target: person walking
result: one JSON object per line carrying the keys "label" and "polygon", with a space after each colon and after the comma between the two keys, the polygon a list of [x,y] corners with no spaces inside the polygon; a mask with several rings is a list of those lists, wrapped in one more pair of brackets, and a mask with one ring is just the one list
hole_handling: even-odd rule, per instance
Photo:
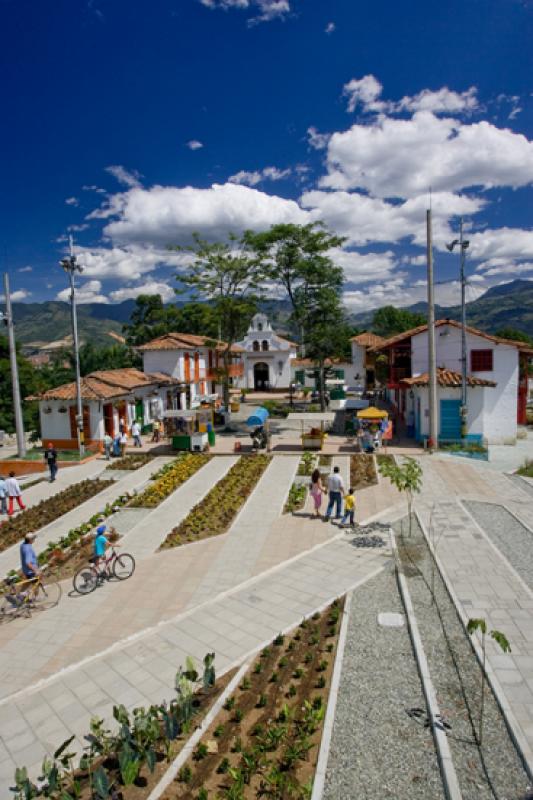
{"label": "person walking", "polygon": [[15,498],[20,509],[24,511],[26,507],[23,503],[19,484],[15,476],[15,472],[11,471],[8,478],[5,482],[9,499],[8,512],[8,516],[12,516],[14,512],[13,506]]}
{"label": "person walking", "polygon": [[314,515],[318,520],[321,516],[320,511],[323,495],[326,491],[322,484],[320,471],[316,467],[311,476],[311,484],[310,493],[314,503]]}
{"label": "person walking", "polygon": [[344,513],[343,517],[341,521],[341,528],[345,525],[349,518],[350,527],[354,527],[355,523],[354,521],[355,503],[354,491],[352,487],[350,487],[348,493],[344,498]]}
{"label": "person walking", "polygon": [[132,425],[131,429],[131,433],[133,437],[135,447],[142,447],[141,434],[141,429],[140,425],[136,419]]}
{"label": "person walking", "polygon": [[44,453],[44,459],[48,466],[50,474],[50,482],[54,482],[56,478],[58,469],[57,462],[57,452],[54,447],[52,443],[49,443],[47,448]]}
{"label": "person walking", "polygon": [[128,443],[128,439],[126,434],[124,431],[120,436],[120,453],[121,457],[124,457],[126,451],[126,447]]}
{"label": "person walking", "polygon": [[123,418],[120,418],[119,423],[119,432],[122,436],[123,432],[124,434],[126,429],[125,425],[125,422]]}
{"label": "person walking", "polygon": [[324,520],[329,521],[334,505],[336,510],[335,519],[340,519],[342,510],[342,500],[345,489],[341,475],[339,466],[335,466],[333,472],[328,479],[328,484],[329,500]]}
{"label": "person walking", "polygon": [[152,441],[158,443],[160,439],[160,423],[158,419],[155,419],[153,423],[153,432]]}
{"label": "person walking", "polygon": [[104,447],[105,459],[109,462],[111,455],[111,450],[113,443],[113,439],[107,432],[104,437]]}
{"label": "person walking", "polygon": [[3,477],[0,475],[0,513],[7,514],[7,490],[6,483]]}

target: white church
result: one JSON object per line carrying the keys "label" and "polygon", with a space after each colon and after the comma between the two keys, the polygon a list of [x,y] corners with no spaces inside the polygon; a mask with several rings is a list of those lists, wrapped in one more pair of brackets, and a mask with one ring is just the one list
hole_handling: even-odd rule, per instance
{"label": "white church", "polygon": [[245,339],[237,343],[244,351],[243,355],[244,365],[244,375],[242,379],[242,388],[260,391],[287,389],[293,379],[291,364],[292,360],[296,358],[298,345],[278,335],[272,328],[267,316],[259,312],[253,317]]}

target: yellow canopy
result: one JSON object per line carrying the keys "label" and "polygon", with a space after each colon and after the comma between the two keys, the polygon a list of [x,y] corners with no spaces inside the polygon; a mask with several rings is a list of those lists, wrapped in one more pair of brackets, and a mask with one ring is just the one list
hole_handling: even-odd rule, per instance
{"label": "yellow canopy", "polygon": [[375,407],[368,407],[357,412],[357,418],[362,419],[381,419],[387,417],[388,413]]}

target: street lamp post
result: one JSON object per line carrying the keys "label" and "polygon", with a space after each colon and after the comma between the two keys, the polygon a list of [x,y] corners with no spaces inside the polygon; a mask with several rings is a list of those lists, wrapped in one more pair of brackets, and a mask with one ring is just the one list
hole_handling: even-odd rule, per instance
{"label": "street lamp post", "polygon": [[467,358],[466,335],[466,284],[465,267],[466,251],[469,246],[469,241],[463,238],[463,220],[461,217],[460,222],[460,231],[459,238],[445,246],[451,253],[457,244],[459,246],[460,260],[461,305],[461,361],[462,369],[461,373],[462,377],[461,386],[461,434],[463,438],[466,434],[467,398]]}
{"label": "street lamp post", "polygon": [[10,360],[12,383],[13,405],[14,412],[18,457],[23,458],[26,454],[26,446],[21,402],[15,339],[13,317],[10,293],[9,277],[7,273],[4,274],[4,290],[6,310],[5,314],[0,315],[7,326],[10,356]]}
{"label": "street lamp post", "polygon": [[83,272],[83,267],[77,263],[76,257],[73,251],[73,243],[72,236],[69,237],[70,247],[70,255],[60,261],[60,264],[67,274],[69,278],[70,289],[71,311],[73,339],[76,379],[76,393],[77,405],[76,422],[78,445],[80,458],[83,458],[85,452],[84,439],[83,416],[80,369],[79,356],[79,349],[75,293],[75,272]]}

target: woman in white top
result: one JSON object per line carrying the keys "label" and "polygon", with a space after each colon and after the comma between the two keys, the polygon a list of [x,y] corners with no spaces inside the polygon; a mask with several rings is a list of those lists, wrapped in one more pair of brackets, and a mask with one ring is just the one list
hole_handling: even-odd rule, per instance
{"label": "woman in white top", "polygon": [[21,510],[25,510],[25,506],[22,501],[20,486],[15,476],[15,472],[11,471],[5,482],[7,494],[9,499],[8,514],[10,517],[14,512],[13,507],[14,503],[15,498],[18,505]]}

